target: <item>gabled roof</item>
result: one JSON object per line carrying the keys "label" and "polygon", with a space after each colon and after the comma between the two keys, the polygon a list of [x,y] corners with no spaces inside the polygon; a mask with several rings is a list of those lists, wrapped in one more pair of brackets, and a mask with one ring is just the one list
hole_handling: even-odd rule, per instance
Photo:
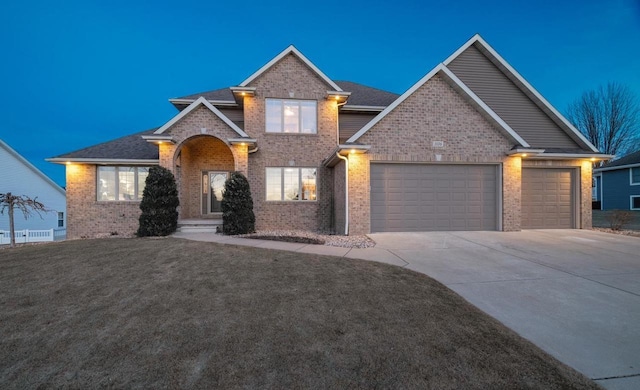
{"label": "gabled roof", "polygon": [[618,159],[607,163],[598,168],[594,169],[594,172],[614,170],[636,167],[640,166],[640,150],[638,150],[622,157]]}
{"label": "gabled roof", "polygon": [[31,170],[64,196],[66,196],[65,190],[32,164],[26,159],[16,151],[3,141],[0,138],[0,147],[4,149],[17,160]]}
{"label": "gabled roof", "polygon": [[572,138],[580,143],[590,151],[598,153],[597,148],[587,140],[585,136],[579,131],[561,114],[532,86],[506,61],[478,34],[476,34],[457,50],[442,63],[446,66],[449,65],[472,45],[480,46],[483,50],[483,54],[489,57],[493,62],[497,62],[502,72],[526,95],[539,107],[562,129]]}
{"label": "gabled roof", "polygon": [[334,81],[345,91],[350,91],[351,93],[345,106],[361,106],[386,107],[395,101],[399,96],[398,94],[386,91],[350,81]]}
{"label": "gabled roof", "polygon": [[344,91],[339,86],[328,77],[318,68],[299,51],[292,45],[288,47],[266,64],[238,85],[244,87],[248,86],[251,82],[260,76],[287,55],[292,54],[296,56],[308,67],[314,72],[335,91]]}
{"label": "gabled roof", "polygon": [[367,124],[360,130],[347,140],[347,143],[354,143],[387,115],[408,98],[417,90],[437,74],[439,74],[455,89],[468,97],[470,102],[482,113],[484,113],[485,118],[496,125],[503,130],[504,134],[521,146],[526,147],[531,146],[523,139],[506,123],[465,85],[443,64],[439,64],[422,78]]}
{"label": "gabled roof", "polygon": [[142,135],[152,135],[157,128],[152,129],[126,136],[61,155],[50,158],[45,160],[52,162],[63,163],[67,161],[82,162],[97,161],[107,162],[124,161],[157,161],[159,158],[158,146],[147,142],[142,138]]}
{"label": "gabled roof", "polygon": [[218,117],[234,131],[241,137],[248,138],[249,136],[226,116],[223,114],[216,108],[205,98],[201,96],[166,123],[164,125],[154,132],[154,134],[161,134],[171,127],[181,119],[197,108],[201,105],[209,109],[212,113]]}
{"label": "gabled roof", "polygon": [[169,100],[195,100],[202,96],[206,99],[210,101],[224,101],[235,102],[235,99],[231,90],[228,87],[215,90],[202,92],[189,95]]}

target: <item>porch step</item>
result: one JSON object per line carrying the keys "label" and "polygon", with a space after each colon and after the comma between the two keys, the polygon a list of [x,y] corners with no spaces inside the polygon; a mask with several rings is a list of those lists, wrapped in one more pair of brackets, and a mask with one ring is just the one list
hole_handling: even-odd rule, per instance
{"label": "porch step", "polygon": [[222,218],[215,219],[184,219],[178,221],[178,226],[177,231],[184,233],[213,233],[217,232],[218,228],[222,229]]}

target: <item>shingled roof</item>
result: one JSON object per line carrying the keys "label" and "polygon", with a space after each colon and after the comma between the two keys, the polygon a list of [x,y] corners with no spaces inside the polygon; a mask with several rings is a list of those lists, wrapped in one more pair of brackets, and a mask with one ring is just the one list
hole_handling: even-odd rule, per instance
{"label": "shingled roof", "polygon": [[640,164],[640,149],[639,151],[633,152],[622,157],[616,160],[611,161],[605,164],[598,168],[599,169],[612,168],[630,165]]}
{"label": "shingled roof", "polygon": [[[386,107],[400,96],[394,93],[371,87],[361,84],[349,81],[335,81],[343,90],[351,93],[346,106],[382,106]],[[234,97],[229,87],[220,89],[193,94],[177,98],[175,99],[195,100],[201,96],[205,97],[207,100],[228,101],[234,101]]]}
{"label": "shingled roof", "polygon": [[153,134],[156,128],[118,138],[99,144],[54,157],[54,159],[106,159],[139,160],[155,160],[159,159],[158,146],[147,142],[140,136]]}

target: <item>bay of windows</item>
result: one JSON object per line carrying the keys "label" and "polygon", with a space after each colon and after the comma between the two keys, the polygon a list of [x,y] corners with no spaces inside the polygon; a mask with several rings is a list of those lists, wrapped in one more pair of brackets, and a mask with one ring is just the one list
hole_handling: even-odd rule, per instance
{"label": "bay of windows", "polygon": [[266,201],[315,201],[317,196],[316,191],[317,168],[286,168],[266,168]]}
{"label": "bay of windows", "polygon": [[145,167],[111,166],[99,166],[97,174],[97,201],[138,201],[142,199],[143,192],[148,174],[149,168]]}
{"label": "bay of windows", "polygon": [[273,133],[286,133],[317,134],[317,101],[294,100],[274,99],[266,99],[266,132]]}

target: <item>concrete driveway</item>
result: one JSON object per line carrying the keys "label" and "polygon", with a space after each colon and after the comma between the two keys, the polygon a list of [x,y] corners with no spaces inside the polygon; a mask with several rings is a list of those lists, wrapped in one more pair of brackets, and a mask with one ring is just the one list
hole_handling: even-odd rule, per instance
{"label": "concrete driveway", "polygon": [[[428,275],[448,286],[476,306],[499,320],[546,351],[609,389],[640,389],[640,238],[629,237],[585,230],[532,230],[512,233],[492,232],[379,233],[370,235],[377,243],[375,250],[381,261],[391,262]],[[346,257],[373,257],[370,249],[350,252]],[[368,256],[358,256],[359,251],[364,255],[368,250]]]}

